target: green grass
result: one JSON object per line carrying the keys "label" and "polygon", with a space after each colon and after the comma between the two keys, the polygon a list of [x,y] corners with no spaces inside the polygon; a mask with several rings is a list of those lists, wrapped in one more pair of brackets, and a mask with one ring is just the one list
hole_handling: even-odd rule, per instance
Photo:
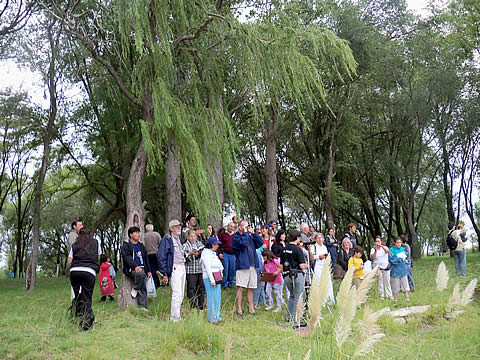
{"label": "green grass", "polygon": [[[222,311],[225,323],[219,326],[208,324],[205,312],[191,311],[184,305],[183,319],[179,324],[168,321],[170,305],[170,289],[161,289],[155,299],[148,302],[149,312],[144,313],[132,308],[127,310],[118,307],[116,303],[101,303],[97,285],[93,297],[93,308],[96,317],[95,330],[83,333],[70,321],[67,313],[70,297],[69,279],[65,278],[55,279],[41,279],[36,290],[31,293],[24,291],[24,280],[10,279],[0,279],[0,359],[194,359],[223,359],[228,335],[231,334],[231,359],[287,359],[289,352],[292,359],[302,359],[308,350],[312,350],[311,359],[345,359],[348,355],[340,355],[332,345],[324,342],[322,335],[330,330],[324,328],[314,336],[299,336],[282,321],[283,314],[260,310],[257,316],[246,316],[244,321],[235,318],[234,290],[222,291]],[[455,278],[453,260],[447,257],[439,258],[424,258],[413,266],[417,292],[411,294],[411,305],[432,304],[432,309],[406,324],[396,324],[389,316],[382,316],[378,321],[385,336],[375,348],[375,354],[369,355],[369,359],[480,359],[480,302],[478,288],[475,299],[466,309],[466,313],[452,320],[444,319],[445,306],[457,281],[462,284],[462,290],[471,279],[480,275],[480,255],[476,253],[467,255],[468,280]],[[440,259],[445,262],[450,274],[449,287],[440,294],[435,288],[435,276]],[[380,301],[374,288],[367,303],[371,309],[376,310],[392,305],[391,301]],[[344,353],[349,354],[360,334],[353,332],[345,346]],[[404,297],[399,295],[399,308],[405,305]],[[356,319],[362,315],[360,309]],[[336,290],[339,284],[335,281]]]}

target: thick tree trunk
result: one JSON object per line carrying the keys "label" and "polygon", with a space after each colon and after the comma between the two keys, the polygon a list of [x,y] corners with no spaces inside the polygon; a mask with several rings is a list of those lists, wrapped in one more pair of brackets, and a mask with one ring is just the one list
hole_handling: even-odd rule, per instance
{"label": "thick tree trunk", "polygon": [[180,163],[175,144],[175,140],[172,136],[168,145],[166,164],[166,189],[167,207],[165,219],[166,220],[164,230],[165,234],[169,232],[168,224],[171,220],[175,219],[181,222],[183,221],[181,195],[181,186]]}
{"label": "thick tree trunk", "polygon": [[57,40],[53,39],[52,28],[56,22],[52,22],[47,29],[47,32],[51,50],[48,77],[48,85],[50,101],[50,108],[48,122],[44,134],[42,162],[34,192],[33,213],[32,243],[31,258],[27,269],[26,280],[26,289],[30,291],[36,289],[36,270],[38,262],[38,252],[40,232],[40,218],[42,191],[48,165],[50,150],[50,143],[57,111],[56,82],[56,51],[58,38],[57,34]]}
{"label": "thick tree trunk", "polygon": [[276,104],[272,104],[270,111],[270,117],[266,124],[266,162],[265,166],[266,186],[266,220],[269,221],[273,220],[278,221],[278,192],[277,175],[276,152],[276,143],[279,118],[278,109],[276,108]]}
{"label": "thick tree trunk", "polygon": [[[139,227],[143,234],[141,238],[143,242],[144,216],[144,204],[142,201],[142,185],[147,161],[147,157],[142,140],[140,144],[130,170],[127,187],[127,196],[126,200],[127,216],[125,228],[124,241],[128,241],[128,229],[133,226]],[[131,295],[132,281],[123,274],[123,263],[121,260],[120,267],[120,271],[122,271],[122,277],[120,291],[119,289],[118,302],[119,306],[124,307],[137,304],[135,300]]]}
{"label": "thick tree trunk", "polygon": [[[215,193],[212,192],[211,197],[212,208],[213,212],[209,215],[207,220],[209,224],[211,224],[217,232],[223,227],[223,206],[224,202],[223,179],[223,168],[221,162],[217,159],[213,159],[210,164],[210,170],[208,173],[209,182],[213,182],[214,188]],[[216,200],[219,200],[217,205]]]}

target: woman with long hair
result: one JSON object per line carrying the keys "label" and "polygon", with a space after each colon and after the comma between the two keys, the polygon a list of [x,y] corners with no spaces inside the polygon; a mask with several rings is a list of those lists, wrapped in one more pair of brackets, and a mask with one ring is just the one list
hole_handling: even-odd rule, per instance
{"label": "woman with long hair", "polygon": [[99,263],[98,261],[101,250],[99,245],[87,228],[82,228],[79,232],[78,238],[72,245],[68,258],[68,263],[71,264],[70,275],[70,280],[75,296],[72,305],[75,317],[79,320],[79,324],[82,329],[86,331],[92,328],[95,317],[91,307],[92,303],[92,296],[95,284],[96,274],[99,269]]}
{"label": "woman with long hair", "polygon": [[398,235],[394,239],[394,246],[390,249],[389,254],[389,262],[391,265],[391,274],[390,272],[394,302],[394,306],[397,306],[398,294],[401,290],[403,292],[407,303],[410,301],[409,296],[409,291],[410,291],[407,274],[408,276],[407,254],[402,246],[403,244],[402,240]]}

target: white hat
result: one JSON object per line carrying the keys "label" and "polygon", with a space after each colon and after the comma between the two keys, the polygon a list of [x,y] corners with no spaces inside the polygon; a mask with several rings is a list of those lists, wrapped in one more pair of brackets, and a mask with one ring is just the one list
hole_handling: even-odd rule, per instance
{"label": "white hat", "polygon": [[175,218],[173,221],[172,219],[169,223],[169,228],[180,225],[182,224],[177,220]]}

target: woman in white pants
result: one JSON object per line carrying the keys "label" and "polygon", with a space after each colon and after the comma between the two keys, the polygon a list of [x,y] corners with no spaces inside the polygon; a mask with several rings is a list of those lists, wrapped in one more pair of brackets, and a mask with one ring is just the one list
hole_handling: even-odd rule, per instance
{"label": "woman in white pants", "polygon": [[375,246],[371,250],[370,256],[372,261],[372,266],[374,269],[377,265],[379,268],[378,275],[378,289],[381,300],[385,298],[393,299],[392,295],[392,291],[390,283],[390,267],[388,259],[389,249],[383,242],[380,236],[377,236],[375,240]]}

